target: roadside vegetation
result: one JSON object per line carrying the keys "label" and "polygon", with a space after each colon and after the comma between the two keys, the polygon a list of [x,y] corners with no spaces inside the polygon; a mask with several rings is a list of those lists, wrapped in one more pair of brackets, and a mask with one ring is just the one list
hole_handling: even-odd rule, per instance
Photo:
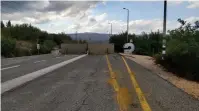
{"label": "roadside vegetation", "polygon": [[[1,56],[6,57],[14,57],[23,56],[34,55],[38,54],[37,45],[38,44],[40,44],[40,47],[39,54],[43,54],[50,53],[53,48],[55,47],[59,48],[61,43],[77,43],[78,41],[72,40],[72,38],[66,34],[64,33],[59,33],[57,34],[53,33],[49,33],[45,31],[40,30],[39,28],[35,27],[30,24],[20,24],[12,25],[10,20],[4,24],[2,20],[1,22]],[[80,43],[85,43],[86,41],[79,40],[79,44]]]}
{"label": "roadside vegetation", "polygon": [[[165,58],[163,61],[161,58],[162,45],[162,41],[163,35],[162,37],[162,33],[158,32],[160,31],[147,33],[143,32],[141,35],[129,34],[129,39],[132,39],[136,47],[134,52],[135,54],[153,56],[155,59],[156,63],[161,64],[165,69],[174,73],[178,76],[183,77],[187,79],[195,81],[199,81],[199,21],[197,21],[193,24],[188,23],[184,20],[178,19],[178,22],[182,24],[181,25],[180,27],[172,30],[169,30],[167,35],[166,36],[167,41],[166,48],[166,53]],[[122,52],[123,50],[122,48],[124,43],[126,42],[126,34],[128,33],[119,33],[121,34],[111,36],[109,40],[110,43],[114,43],[115,45],[115,51],[118,52]]]}

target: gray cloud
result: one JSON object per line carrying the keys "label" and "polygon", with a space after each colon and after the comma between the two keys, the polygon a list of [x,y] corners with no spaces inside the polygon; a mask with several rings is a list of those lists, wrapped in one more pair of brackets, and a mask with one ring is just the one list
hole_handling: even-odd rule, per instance
{"label": "gray cloud", "polygon": [[24,6],[25,8],[28,2],[21,1],[15,2],[17,1],[2,1],[1,4],[1,9],[2,13],[9,13],[18,12],[25,11],[24,8]]}
{"label": "gray cloud", "polygon": [[91,18],[90,17],[89,22],[93,22],[91,23],[96,22],[97,22],[95,18]]}
{"label": "gray cloud", "polygon": [[[95,1],[89,1],[85,2],[79,1],[3,1],[1,2],[2,20],[18,20],[28,22],[28,21],[24,19],[28,17],[28,18],[37,19],[29,22],[38,23],[42,23],[51,20],[48,18],[54,16],[53,18],[57,18],[55,16],[60,17],[60,16],[65,17],[74,17],[81,13],[83,15],[79,18],[82,18],[86,16],[87,15],[83,13],[86,11],[97,4],[99,2]],[[37,22],[32,22],[35,21]],[[45,20],[46,18],[46,21]]]}
{"label": "gray cloud", "polygon": [[86,9],[93,5],[94,5],[98,2],[96,1],[91,1],[87,2],[79,1],[2,1],[1,6],[2,4],[2,13],[7,13],[22,12],[29,11],[46,12],[52,11],[56,12],[60,12],[72,7],[72,8],[76,10],[74,11],[79,10]]}

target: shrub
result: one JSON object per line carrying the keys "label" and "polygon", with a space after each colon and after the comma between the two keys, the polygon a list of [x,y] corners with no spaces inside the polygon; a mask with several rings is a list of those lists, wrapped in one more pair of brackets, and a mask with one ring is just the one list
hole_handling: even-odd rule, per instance
{"label": "shrub", "polygon": [[193,39],[188,40],[185,42],[186,41],[182,41],[174,39],[170,41],[169,42],[167,48],[167,52],[164,65],[167,69],[171,71],[176,72],[176,74],[182,77],[186,77],[188,79],[195,80],[199,80],[199,69],[197,68],[199,64],[199,43],[198,43]]}
{"label": "shrub", "polygon": [[5,57],[13,57],[14,55],[15,48],[16,42],[16,40],[9,38],[2,37],[1,40],[1,55]]}
{"label": "shrub", "polygon": [[30,56],[31,54],[31,52],[26,48],[16,48],[15,53],[16,58],[17,57],[24,56]]}
{"label": "shrub", "polygon": [[[142,55],[150,55],[150,56],[160,52],[161,51],[162,43],[162,34],[158,31],[156,32],[151,32],[148,34],[143,32],[141,35],[129,34],[128,35],[130,41],[132,39],[135,46],[135,50],[134,53]],[[126,33],[121,33],[116,35],[112,35],[109,40],[110,43],[114,43],[115,49],[114,47],[116,53],[117,52],[123,52],[123,45],[127,42],[126,37],[127,33],[125,32]]]}
{"label": "shrub", "polygon": [[157,64],[161,64],[162,60],[161,55],[160,53],[156,54],[152,57],[155,58],[155,63]]}
{"label": "shrub", "polygon": [[176,29],[169,32],[168,41],[167,45],[166,50],[165,60],[164,61],[159,58],[161,57],[154,57],[156,58],[156,62],[161,64],[162,65],[168,70],[173,72],[179,76],[182,77],[192,80],[197,81],[199,81],[199,67],[198,69],[199,63],[199,43],[198,39],[199,35],[199,31],[188,23],[187,25],[183,25],[179,28]]}
{"label": "shrub", "polygon": [[55,48],[56,44],[54,41],[50,40],[48,40],[44,41],[44,42],[41,46],[40,53],[47,54],[45,53],[50,53],[54,46]]}

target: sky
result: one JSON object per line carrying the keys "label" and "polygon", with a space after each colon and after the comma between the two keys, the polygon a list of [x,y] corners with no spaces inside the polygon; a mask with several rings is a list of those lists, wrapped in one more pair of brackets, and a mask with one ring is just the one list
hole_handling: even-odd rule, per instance
{"label": "sky", "polygon": [[[50,33],[58,33],[62,32],[69,33],[75,33],[76,31],[80,33],[86,32],[105,33],[110,33],[110,23],[112,23],[113,30],[113,34],[117,34],[123,32],[127,30],[127,10],[122,9],[125,8],[129,9],[129,32],[139,34],[143,32],[158,31],[156,30],[162,31],[163,13],[163,1],[88,1],[84,2],[80,1],[50,1],[44,0],[46,1],[1,1],[1,18],[5,23],[10,19],[12,24],[19,24],[26,23],[30,24]],[[188,22],[192,23],[197,20],[199,20],[199,1],[168,1],[167,14],[167,31],[179,27],[180,25],[177,21],[178,17]]]}

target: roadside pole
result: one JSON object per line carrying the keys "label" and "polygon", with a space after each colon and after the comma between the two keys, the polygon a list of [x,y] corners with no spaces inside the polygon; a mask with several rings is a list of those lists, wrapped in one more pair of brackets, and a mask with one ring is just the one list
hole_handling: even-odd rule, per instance
{"label": "roadside pole", "polygon": [[164,17],[163,22],[163,35],[162,48],[163,49],[162,52],[162,60],[166,59],[165,58],[166,52],[166,25],[167,11],[167,2],[168,1],[164,0],[164,15],[163,19]]}
{"label": "roadside pole", "polygon": [[37,46],[38,54],[39,56],[40,44],[37,43]]}

